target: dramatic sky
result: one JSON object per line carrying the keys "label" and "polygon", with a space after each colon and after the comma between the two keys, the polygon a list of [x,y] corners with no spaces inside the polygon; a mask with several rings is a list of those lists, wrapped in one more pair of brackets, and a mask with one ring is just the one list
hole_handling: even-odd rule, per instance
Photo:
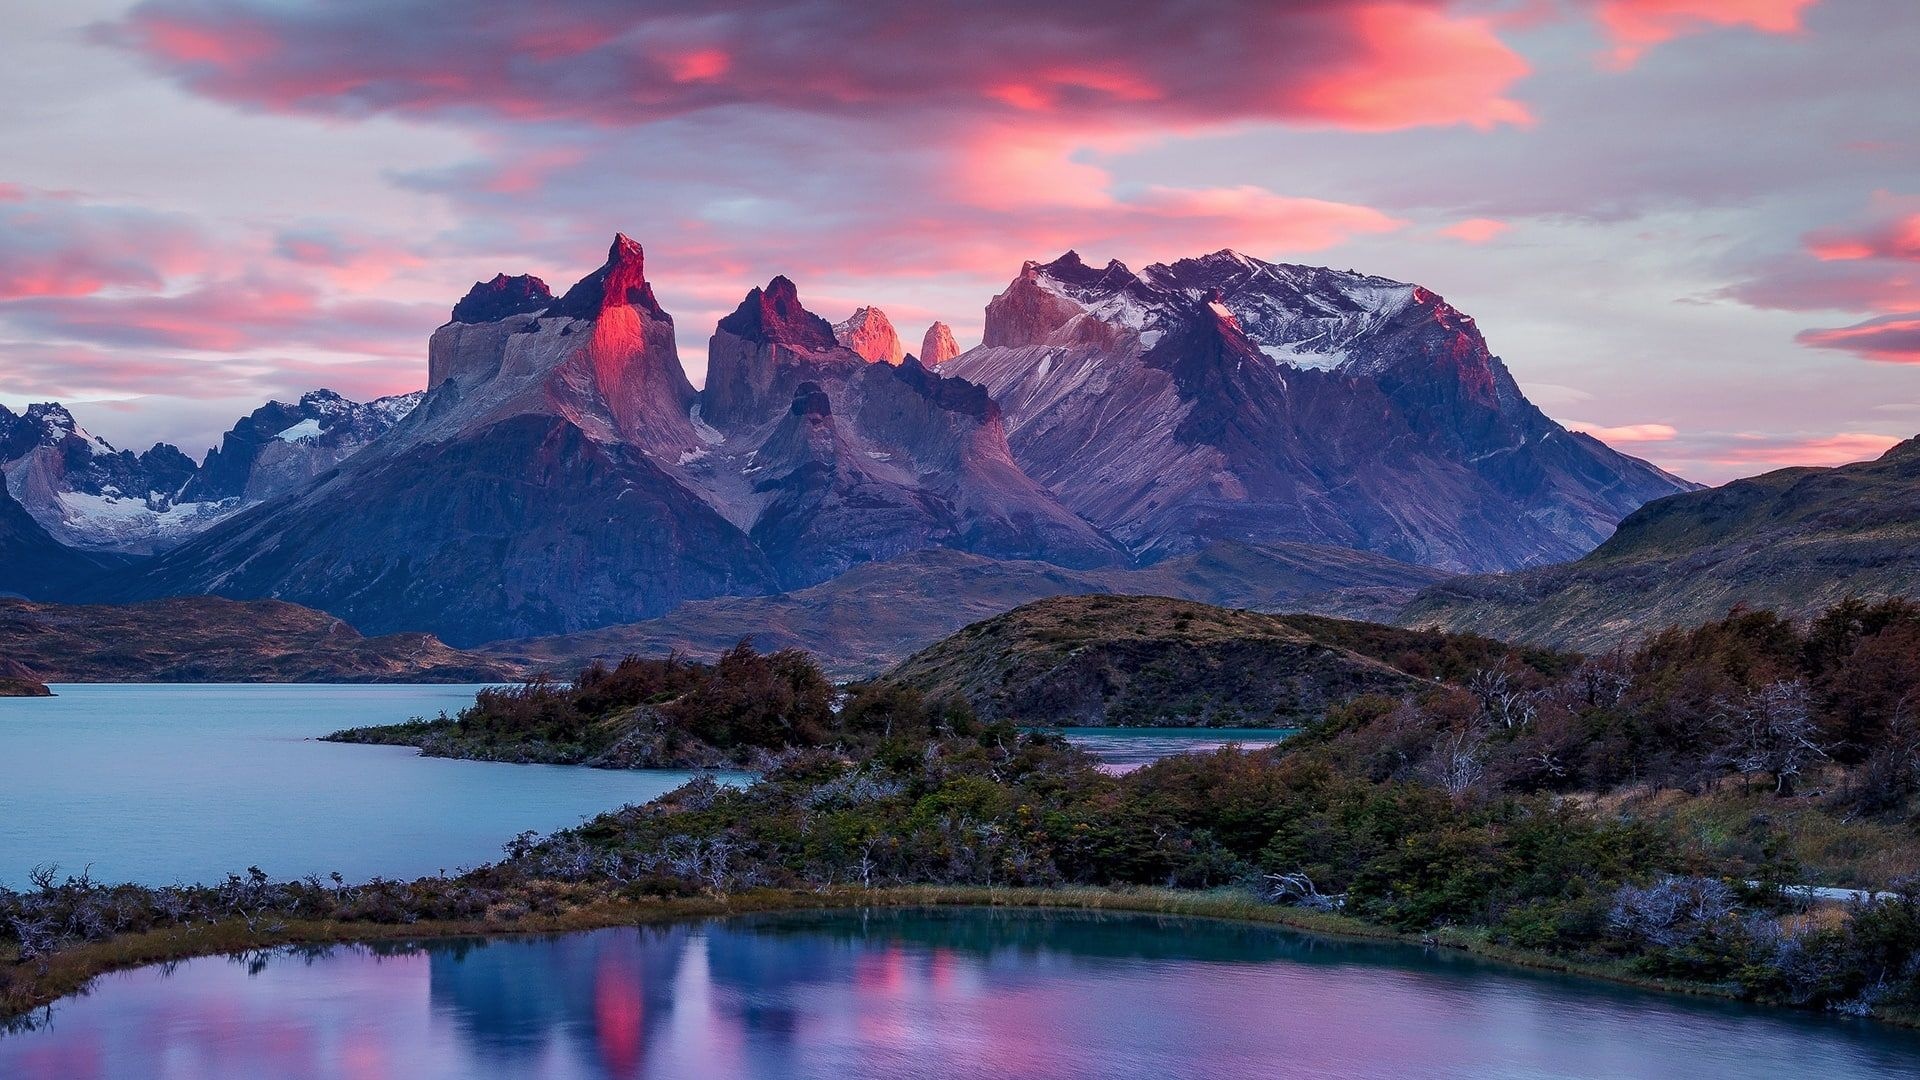
{"label": "dramatic sky", "polygon": [[1551,415],[1697,480],[1866,457],[1920,429],[1920,10],[1914,0],[1286,0],[1138,3],[1002,0],[957,3],[527,0],[31,0],[8,8],[0,76],[0,404],[63,399],[93,431],[125,446],[168,438],[196,455],[244,410],[324,384],[358,398],[421,387],[427,335],[475,278],[530,271],[561,288],[597,265],[614,230],[638,237],[696,384],[713,322],[752,285],[784,272],[829,319],[869,302],[888,310],[913,348],[930,318],[951,322],[964,348],[978,341],[983,303],[1029,260],[1066,250],[1136,265],[1229,247],[1260,257],[1355,268],[1425,284],[1474,316],[1532,398]]}

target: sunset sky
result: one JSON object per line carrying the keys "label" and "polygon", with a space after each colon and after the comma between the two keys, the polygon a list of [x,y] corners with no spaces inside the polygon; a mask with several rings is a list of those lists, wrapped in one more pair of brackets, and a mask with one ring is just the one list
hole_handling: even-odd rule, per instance
{"label": "sunset sky", "polygon": [[785,272],[815,311],[837,320],[862,303],[887,309],[912,349],[931,318],[951,322],[964,349],[978,342],[983,304],[1029,260],[1067,250],[1135,265],[1230,247],[1264,258],[1352,268],[1422,283],[1473,315],[1533,400],[1552,416],[1698,481],[1867,457],[1920,429],[1920,10],[1913,0],[1267,0],[1261,3],[684,3],[317,0],[66,0],[9,5],[0,72],[0,403],[65,400],[89,428],[123,446],[169,439],[196,456],[245,410],[324,385],[360,399],[422,386],[427,335],[474,279],[531,271],[559,289],[597,265],[616,229],[637,237],[696,384],[714,321],[752,285]]}

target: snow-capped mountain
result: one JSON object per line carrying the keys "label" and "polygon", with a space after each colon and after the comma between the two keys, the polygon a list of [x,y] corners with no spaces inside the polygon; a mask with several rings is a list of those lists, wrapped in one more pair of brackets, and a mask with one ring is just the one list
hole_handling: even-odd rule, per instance
{"label": "snow-capped mountain", "polygon": [[1556,424],[1529,403],[1471,319],[1423,287],[1360,274],[1267,262],[1226,251],[1133,271],[1116,261],[1092,268],[1071,252],[1048,264],[1030,263],[987,308],[983,345],[941,365],[941,370],[984,385],[1004,409],[1015,460],[1071,508],[1149,562],[1221,539],[1302,541],[1352,547],[1452,570],[1505,569],[1577,557],[1608,536],[1619,519],[1652,498],[1687,490],[1692,485]]}
{"label": "snow-capped mountain", "polygon": [[381,435],[419,401],[420,394],[399,395],[364,404],[351,402],[329,390],[305,394],[296,405],[272,402],[239,421],[200,465],[171,444],[159,443],[143,453],[121,450],[79,426],[69,411],[58,403],[34,404],[18,416],[0,406],[0,468],[10,495],[57,541],[82,550],[145,555],[172,548],[243,508],[298,488]]}
{"label": "snow-capped mountain", "polygon": [[220,447],[210,450],[197,472],[183,488],[183,498],[204,502],[236,501],[238,506],[250,505],[294,490],[335,466],[389,430],[416,407],[425,394],[420,391],[356,403],[329,389],[307,392],[294,404],[272,401],[238,421],[223,437]]}
{"label": "snow-capped mountain", "polygon": [[[475,286],[429,343],[432,386],[418,408],[386,436],[297,495],[245,513],[159,559],[133,585],[134,595],[205,592],[238,597],[272,596],[323,607],[371,633],[402,627],[431,630],[455,642],[573,630],[657,615],[690,598],[769,592],[817,583],[860,563],[930,546],[1088,566],[1122,564],[1126,554],[1029,478],[1012,462],[997,408],[978,386],[931,373],[912,359],[870,359],[837,340],[832,325],[807,310],[784,277],[751,292],[711,335],[708,388],[696,394],[679,365],[673,320],[655,301],[639,245],[620,235],[603,266],[556,300],[537,278],[500,276]],[[870,309],[855,328],[892,334],[881,313]]]}
{"label": "snow-capped mountain", "polygon": [[[862,564],[932,547],[1081,568],[1150,563],[1220,541],[1303,541],[1455,570],[1526,565],[1584,553],[1639,503],[1688,485],[1551,422],[1528,403],[1468,318],[1425,289],[1364,275],[1260,262],[1228,252],[1133,272],[1117,263],[1089,268],[1075,256],[1028,266],[987,308],[983,346],[954,357],[951,331],[935,323],[923,340],[938,369],[902,352],[891,322],[870,306],[837,326],[810,311],[784,276],[752,290],[709,336],[706,386],[696,391],[680,366],[674,319],[656,301],[639,244],[617,235],[602,266],[557,297],[538,277],[499,275],[473,286],[428,344],[429,391],[389,430],[285,496],[239,513],[118,581],[113,596],[200,594],[291,599],[336,613],[365,631],[430,630],[453,644],[576,630],[656,616],[692,599],[801,589]],[[298,406],[270,406],[244,421],[201,474],[210,496],[245,489],[224,478],[229,459],[262,476],[284,446],[359,429],[356,408],[313,396]]]}

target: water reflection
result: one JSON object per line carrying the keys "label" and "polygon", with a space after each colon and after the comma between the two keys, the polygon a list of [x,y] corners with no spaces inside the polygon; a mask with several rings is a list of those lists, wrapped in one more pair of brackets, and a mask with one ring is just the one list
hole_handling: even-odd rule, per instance
{"label": "water reflection", "polygon": [[1166,728],[1068,727],[1051,729],[1096,758],[1102,770],[1117,775],[1127,773],[1170,755],[1213,752],[1229,745],[1249,750],[1272,746],[1297,733],[1294,728]]}
{"label": "water reflection", "polygon": [[0,1076],[30,1078],[149,1077],[834,1077],[1165,1077],[1326,1076],[1525,1077],[1746,1076],[1763,1060],[1773,1073],[1843,1078],[1909,1076],[1920,1063],[1920,1037],[1867,1025],[1660,997],[1489,968],[1460,957],[1318,940],[1240,924],[1083,914],[951,910],[787,915],[539,938],[460,941],[197,961],[106,978],[92,996],[61,1004],[41,1030],[0,1038]]}

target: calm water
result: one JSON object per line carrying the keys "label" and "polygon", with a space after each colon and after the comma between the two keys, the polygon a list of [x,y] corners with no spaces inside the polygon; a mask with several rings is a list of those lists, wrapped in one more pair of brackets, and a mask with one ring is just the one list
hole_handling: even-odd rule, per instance
{"label": "calm water", "polygon": [[1296,729],[1260,728],[1239,729],[1217,728],[1148,728],[1070,727],[1056,729],[1070,741],[1098,757],[1108,772],[1124,773],[1173,754],[1214,751],[1229,744],[1249,749],[1273,745],[1296,733]]}
{"label": "calm water", "polygon": [[491,861],[506,840],[526,829],[549,831],[627,803],[645,801],[684,782],[690,773],[515,765],[420,758],[412,748],[331,744],[311,740],[336,729],[456,711],[473,698],[474,686],[220,685],[57,685],[55,699],[0,699],[0,881],[21,887],[31,866],[51,862],[75,872],[90,863],[96,879],[163,883],[217,879],[255,864],[277,877],[338,872],[355,881],[376,875],[408,877]]}
{"label": "calm water", "polygon": [[32,1080],[138,1077],[413,1078],[756,1077],[837,1080],[902,1077],[1091,1078],[1531,1078],[1912,1077],[1920,1067],[1920,1037],[1867,1024],[1650,995],[1578,981],[1519,973],[1402,947],[1331,943],[1246,925],[1138,917],[963,911],[810,914],[532,939],[438,943],[380,955],[360,947],[254,961],[206,959],[104,977],[90,996],[57,1004],[43,1029],[0,1038],[0,1076]]}

